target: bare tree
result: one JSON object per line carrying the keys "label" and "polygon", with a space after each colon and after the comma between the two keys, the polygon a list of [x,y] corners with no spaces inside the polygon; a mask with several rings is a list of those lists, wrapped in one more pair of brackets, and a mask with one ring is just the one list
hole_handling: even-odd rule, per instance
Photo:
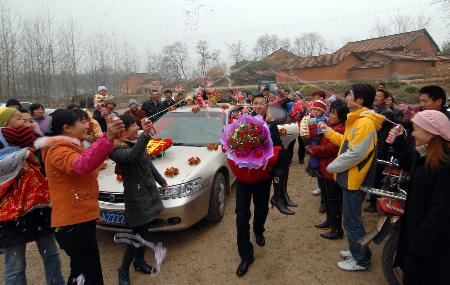
{"label": "bare tree", "polygon": [[314,56],[323,54],[328,51],[327,43],[325,39],[321,35],[317,33],[305,33],[294,39],[294,45],[293,49],[296,54],[300,56]]}
{"label": "bare tree", "polygon": [[245,49],[245,44],[241,41],[239,41],[234,43],[229,46],[229,52],[230,56],[234,63],[236,63],[240,62],[244,60],[246,56],[244,55],[246,54]]}
{"label": "bare tree", "polygon": [[287,51],[291,51],[291,40],[288,38],[286,38],[280,41],[280,47],[285,50]]}
{"label": "bare tree", "polygon": [[261,59],[267,57],[272,51],[272,46],[273,42],[272,41],[272,37],[268,34],[267,34],[260,36],[257,40],[257,41],[253,50],[256,59]]}
{"label": "bare tree", "polygon": [[375,24],[371,30],[370,34],[375,37],[380,37],[385,36],[396,33],[402,33],[429,27],[432,21],[431,16],[423,13],[415,17],[407,15],[403,15],[398,13],[389,20],[385,22],[381,22],[378,18]]}
{"label": "bare tree", "polygon": [[0,1],[0,72],[0,95],[17,96],[17,81],[16,83],[17,73],[17,36],[13,19],[8,6],[4,1]]}
{"label": "bare tree", "polygon": [[441,49],[443,54],[450,54],[450,41],[445,41],[442,45]]}
{"label": "bare tree", "polygon": [[82,55],[81,52],[80,42],[79,41],[78,36],[80,32],[76,26],[74,20],[70,19],[66,24],[62,26],[60,34],[61,34],[61,41],[58,46],[60,51],[59,54],[59,65],[60,79],[62,86],[64,98],[69,95],[72,97],[78,95],[79,84],[78,77],[80,60]]}
{"label": "bare tree", "polygon": [[212,55],[210,51],[209,52],[208,42],[206,41],[199,41],[196,47],[196,51],[199,56],[199,62],[198,62],[201,72],[202,75],[205,76],[207,72],[208,65],[209,65],[212,59]]}
{"label": "bare tree", "polygon": [[176,42],[173,44],[165,47],[162,52],[167,62],[168,66],[176,79],[180,79],[187,80],[188,58],[188,53],[186,44],[181,42]]}
{"label": "bare tree", "polygon": [[377,18],[377,19],[373,28],[372,28],[370,33],[372,37],[382,37],[391,34],[391,27],[389,23],[384,22],[380,21],[381,20]]}

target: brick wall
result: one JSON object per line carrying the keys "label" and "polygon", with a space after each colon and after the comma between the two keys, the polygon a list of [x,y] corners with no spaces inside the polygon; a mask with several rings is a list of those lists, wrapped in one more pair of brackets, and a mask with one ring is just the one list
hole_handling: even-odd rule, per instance
{"label": "brick wall", "polygon": [[291,78],[286,78],[285,74],[277,74],[276,78],[278,82],[284,82],[305,81],[321,81],[325,80],[334,81],[343,81],[348,80],[348,75],[347,70],[349,69],[359,61],[355,56],[350,54],[346,57],[339,63],[335,65],[330,66],[316,67],[297,69],[291,70]]}
{"label": "brick wall", "polygon": [[420,78],[424,76],[424,74],[428,68],[432,67],[432,62],[428,61],[396,61],[392,63],[392,70],[391,79],[405,79]]}
{"label": "brick wall", "polygon": [[430,54],[436,54],[437,52],[434,47],[432,43],[429,38],[425,35],[423,35],[416,38],[416,39],[407,46],[407,50],[415,50],[424,51]]}
{"label": "brick wall", "polygon": [[437,61],[434,67],[429,67],[425,72],[425,78],[441,78],[450,77],[450,60]]}
{"label": "brick wall", "polygon": [[121,90],[123,94],[135,94],[138,89],[142,84],[143,83],[143,79],[139,76],[136,74],[131,74],[127,79],[122,82],[121,86]]}
{"label": "brick wall", "polygon": [[357,69],[349,70],[348,73],[349,80],[371,80],[386,79],[390,77],[391,71],[391,64],[387,64],[382,67],[378,68],[373,68]]}

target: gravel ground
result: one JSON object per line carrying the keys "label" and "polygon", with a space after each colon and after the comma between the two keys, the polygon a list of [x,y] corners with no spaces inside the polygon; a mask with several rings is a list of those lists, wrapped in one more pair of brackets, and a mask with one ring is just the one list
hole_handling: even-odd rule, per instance
{"label": "gravel ground", "polygon": [[[293,200],[299,204],[295,216],[284,216],[275,209],[271,209],[266,224],[266,247],[255,246],[255,261],[247,274],[241,278],[236,278],[235,271],[240,260],[237,251],[234,207],[235,201],[234,190],[228,195],[225,216],[222,222],[213,225],[202,221],[191,228],[180,232],[170,233],[158,233],[153,235],[153,241],[161,241],[168,249],[167,257],[159,274],[155,276],[148,276],[131,271],[131,284],[386,284],[380,264],[381,246],[372,245],[373,259],[369,271],[352,273],[344,272],[337,268],[336,263],[341,260],[338,251],[349,248],[346,239],[334,241],[325,240],[319,237],[321,231],[314,228],[314,224],[322,222],[325,217],[318,212],[320,198],[311,196],[311,191],[316,188],[315,180],[307,176],[296,160],[291,167],[289,182],[289,191]],[[113,233],[98,231],[98,237],[105,284],[118,284],[117,271],[125,245],[113,243]],[[27,268],[28,284],[45,284],[42,262],[34,242],[27,247]],[[366,230],[372,228],[376,222],[376,214],[364,214]],[[62,252],[63,274],[67,279],[69,266],[67,256]],[[151,265],[153,261],[151,251],[147,251],[146,259]],[[3,262],[0,267],[3,273]]]}

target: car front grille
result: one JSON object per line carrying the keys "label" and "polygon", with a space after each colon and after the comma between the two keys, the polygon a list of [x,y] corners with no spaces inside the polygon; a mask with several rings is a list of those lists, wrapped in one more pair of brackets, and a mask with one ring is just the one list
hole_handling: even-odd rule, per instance
{"label": "car front grille", "polygon": [[124,195],[120,193],[110,193],[100,192],[99,195],[99,201],[113,203],[124,203]]}

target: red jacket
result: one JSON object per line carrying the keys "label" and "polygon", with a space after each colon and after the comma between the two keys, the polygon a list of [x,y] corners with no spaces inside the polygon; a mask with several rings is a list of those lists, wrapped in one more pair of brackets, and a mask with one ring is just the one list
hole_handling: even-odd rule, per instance
{"label": "red jacket", "polygon": [[[326,167],[337,157],[339,150],[339,146],[335,145],[324,136],[323,137],[318,145],[309,145],[307,148],[308,153],[318,158],[319,158],[319,168],[321,173],[325,179],[333,180],[333,174],[331,174],[326,171]],[[345,125],[343,123],[339,123],[330,127],[337,132],[343,134],[345,129]]]}

